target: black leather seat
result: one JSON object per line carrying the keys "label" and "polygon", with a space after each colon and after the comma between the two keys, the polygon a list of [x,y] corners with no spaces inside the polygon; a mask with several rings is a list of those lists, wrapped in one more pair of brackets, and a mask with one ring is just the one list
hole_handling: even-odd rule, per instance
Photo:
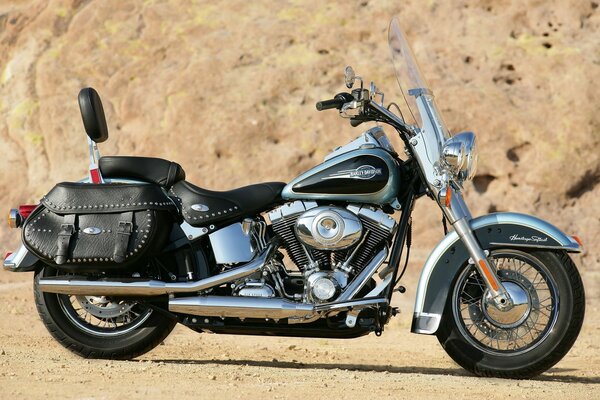
{"label": "black leather seat", "polygon": [[245,216],[252,216],[282,202],[281,192],[286,183],[276,182],[260,183],[228,191],[219,192],[203,189],[185,181],[180,181],[171,188],[170,193],[179,201],[185,221],[194,226],[200,226],[232,220]]}
{"label": "black leather seat", "polygon": [[163,187],[169,188],[174,184],[185,179],[185,172],[179,164],[166,160],[158,158],[127,156],[106,156],[99,159],[99,168],[103,177],[108,178],[122,178],[154,183]]}

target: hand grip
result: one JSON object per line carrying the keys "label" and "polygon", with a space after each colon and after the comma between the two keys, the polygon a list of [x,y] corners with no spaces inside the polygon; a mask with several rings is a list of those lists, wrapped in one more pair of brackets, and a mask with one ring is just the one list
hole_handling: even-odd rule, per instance
{"label": "hand grip", "polygon": [[316,103],[316,109],[319,111],[336,108],[337,109],[341,109],[346,100],[337,96],[334,99],[321,101]]}

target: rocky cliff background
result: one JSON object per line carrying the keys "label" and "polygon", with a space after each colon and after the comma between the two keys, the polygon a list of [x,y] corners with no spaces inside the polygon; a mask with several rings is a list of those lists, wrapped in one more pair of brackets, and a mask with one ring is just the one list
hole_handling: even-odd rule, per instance
{"label": "rocky cliff background", "polygon": [[[586,253],[577,259],[587,279],[598,281],[600,226],[600,125],[600,12],[597,0],[391,1],[359,0],[309,2],[303,1],[105,1],[5,0],[0,2],[0,202],[3,212],[21,203],[34,203],[58,181],[77,180],[87,174],[87,148],[77,103],[78,90],[93,85],[102,96],[111,137],[101,148],[103,154],[154,156],[175,160],[183,165],[191,182],[207,188],[226,189],[259,181],[288,180],[319,162],[333,148],[359,135],[361,128],[352,128],[334,112],[316,113],[314,103],[343,90],[343,68],[350,63],[367,81],[374,80],[390,100],[398,96],[387,44],[387,26],[391,17],[398,14],[452,132],[471,130],[477,132],[480,148],[480,165],[473,183],[468,185],[467,196],[474,215],[508,210],[535,214],[580,237],[586,245]],[[415,215],[415,263],[420,264],[441,236],[440,211],[426,198],[418,203]],[[18,234],[0,223],[0,249],[10,250],[18,244]]]}

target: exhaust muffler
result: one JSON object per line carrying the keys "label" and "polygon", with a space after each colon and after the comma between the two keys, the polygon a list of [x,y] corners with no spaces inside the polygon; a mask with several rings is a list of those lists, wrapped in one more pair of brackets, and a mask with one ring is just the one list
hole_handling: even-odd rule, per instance
{"label": "exhaust muffler", "polygon": [[170,312],[185,314],[196,315],[206,317],[219,317],[223,318],[230,317],[238,318],[283,319],[287,318],[304,319],[312,317],[315,313],[314,306],[310,304],[300,303],[296,303],[288,300],[277,298],[245,297],[213,296],[200,296],[196,297],[173,298],[169,300],[168,308]]}
{"label": "exhaust muffler", "polygon": [[270,258],[277,247],[271,244],[259,255],[252,261],[244,265],[198,281],[173,283],[154,280],[109,279],[103,280],[88,280],[84,277],[47,277],[39,279],[39,287],[42,292],[71,295],[104,296],[157,296],[178,293],[191,293],[209,289],[253,274],[261,269]]}

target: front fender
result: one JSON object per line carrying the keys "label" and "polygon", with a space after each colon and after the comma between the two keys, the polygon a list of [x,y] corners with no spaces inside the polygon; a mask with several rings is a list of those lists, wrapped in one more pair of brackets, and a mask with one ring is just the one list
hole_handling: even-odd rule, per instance
{"label": "front fender", "polygon": [[[452,231],[437,245],[427,260],[422,271],[417,289],[415,306],[411,331],[415,333],[428,334],[434,334],[438,329],[452,283],[460,268],[467,262],[470,257],[467,250],[455,231]],[[525,248],[560,249],[570,252],[581,252],[581,247],[577,241],[549,223],[533,216],[515,213],[493,213],[470,220],[470,225],[483,250],[492,250],[496,248]]]}

